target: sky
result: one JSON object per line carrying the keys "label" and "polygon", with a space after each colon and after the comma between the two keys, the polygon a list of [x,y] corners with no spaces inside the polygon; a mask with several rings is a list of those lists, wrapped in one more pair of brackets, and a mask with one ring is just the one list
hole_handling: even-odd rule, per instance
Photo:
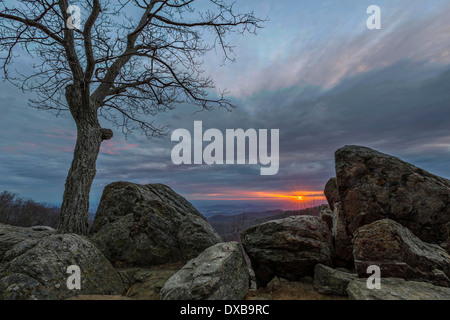
{"label": "sky", "polygon": [[[104,142],[97,163],[97,175],[92,186],[91,203],[93,207],[99,202],[104,186],[116,181],[128,181],[142,184],[164,183],[205,211],[207,207],[233,205],[230,210],[283,209],[297,209],[322,203],[324,185],[334,174],[334,151],[345,145],[363,145],[401,158],[437,175],[450,179],[450,115],[450,36],[450,1],[401,0],[393,1],[370,0],[323,1],[279,0],[239,0],[236,5],[244,11],[254,11],[257,16],[269,19],[257,35],[234,36],[229,39],[235,45],[236,61],[223,64],[219,53],[212,52],[205,59],[204,69],[214,80],[217,88],[229,91],[227,98],[240,106],[231,112],[222,109],[197,113],[195,107],[183,105],[172,111],[157,115],[154,120],[169,127],[170,131],[181,128],[193,131],[194,121],[202,121],[204,129],[280,129],[279,173],[273,176],[260,176],[260,165],[174,165],[171,160],[171,152],[176,143],[171,141],[170,136],[149,140],[137,132],[126,137],[117,129],[112,140]],[[65,179],[72,159],[76,136],[75,124],[68,114],[57,116],[28,107],[28,99],[32,96],[5,82],[0,82],[0,190],[8,190],[41,202],[61,203]],[[369,30],[366,25],[367,7],[374,4],[381,8],[381,30]]]}

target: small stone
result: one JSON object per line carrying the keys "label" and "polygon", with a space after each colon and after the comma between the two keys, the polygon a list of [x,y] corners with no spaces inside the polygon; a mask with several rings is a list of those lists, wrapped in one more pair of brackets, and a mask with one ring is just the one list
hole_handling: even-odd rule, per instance
{"label": "small stone", "polygon": [[324,265],[319,264],[315,266],[314,284],[315,288],[321,293],[327,295],[337,295],[346,296],[347,294],[346,290],[349,283],[357,278],[357,274],[352,274],[340,271]]}

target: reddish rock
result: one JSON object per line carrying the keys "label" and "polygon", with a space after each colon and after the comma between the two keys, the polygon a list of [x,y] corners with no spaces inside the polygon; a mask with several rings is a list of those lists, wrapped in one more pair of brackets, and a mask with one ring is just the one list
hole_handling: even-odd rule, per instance
{"label": "reddish rock", "polygon": [[384,278],[389,277],[427,281],[440,286],[450,286],[450,255],[444,249],[437,245],[424,242],[414,235],[411,231],[392,220],[384,219],[362,227],[355,232],[353,240],[354,246],[353,252],[355,260],[355,267],[358,274],[362,277],[367,277],[367,268],[371,265],[378,265],[381,269],[381,276]]}
{"label": "reddish rock", "polygon": [[[432,174],[392,156],[384,154],[368,148],[356,146],[347,146],[335,152],[337,187],[348,232],[351,236],[359,227],[379,220],[388,218],[396,221],[410,230],[423,241],[448,247],[449,239],[450,213],[450,181]],[[327,196],[333,199],[331,190]]]}

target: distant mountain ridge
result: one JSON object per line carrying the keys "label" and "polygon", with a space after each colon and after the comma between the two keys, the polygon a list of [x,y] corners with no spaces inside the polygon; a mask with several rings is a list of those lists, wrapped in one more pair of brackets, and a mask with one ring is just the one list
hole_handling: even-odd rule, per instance
{"label": "distant mountain ridge", "polygon": [[320,216],[320,206],[298,210],[291,210],[285,211],[280,209],[278,210],[271,210],[256,212],[247,212],[234,215],[217,215],[207,218],[208,221],[211,225],[222,238],[225,241],[240,241],[240,233],[247,228],[269,221],[283,219],[292,216],[302,215],[311,216]]}
{"label": "distant mountain ridge", "polygon": [[277,210],[272,210],[253,212],[246,212],[234,215],[224,215],[222,214],[213,216],[208,218],[208,221],[217,223],[224,222],[229,222],[237,218],[244,220],[252,220],[258,218],[262,218],[270,216],[274,216],[282,213],[286,211],[279,209]]}
{"label": "distant mountain ridge", "polygon": [[261,212],[269,210],[288,209],[281,207],[276,203],[266,203],[264,202],[255,204],[245,201],[221,201],[217,202],[213,201],[208,201],[188,200],[207,218],[211,218],[211,217],[220,215],[227,216],[232,216],[240,214],[244,212]]}

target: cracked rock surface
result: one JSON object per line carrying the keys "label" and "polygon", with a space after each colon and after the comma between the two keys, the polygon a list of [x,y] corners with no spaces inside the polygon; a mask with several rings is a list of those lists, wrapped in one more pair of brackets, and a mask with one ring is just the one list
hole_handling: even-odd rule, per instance
{"label": "cracked rock surface", "polygon": [[220,243],[207,249],[196,258],[190,261],[167,281],[161,291],[161,297],[165,300],[242,300],[247,294],[249,287],[249,271],[243,254],[239,244],[236,242]]}
{"label": "cracked rock surface", "polygon": [[104,190],[92,228],[93,238],[107,258],[115,265],[119,267],[144,266],[152,266],[175,262],[186,262],[197,256],[207,248],[221,242],[221,238],[202,215],[184,198],[175,192],[169,187],[161,184],[141,185],[125,182],[117,182],[107,186]]}
{"label": "cracked rock surface", "polygon": [[[73,234],[58,234],[50,228],[23,228],[0,224],[0,299],[44,299],[48,300],[65,299],[81,294],[86,295],[96,294],[101,295],[122,294],[123,286],[119,276],[113,267],[96,246],[87,238]],[[81,273],[81,290],[69,290],[67,286],[67,279],[71,276],[67,272],[67,268],[73,265],[79,266]]]}

